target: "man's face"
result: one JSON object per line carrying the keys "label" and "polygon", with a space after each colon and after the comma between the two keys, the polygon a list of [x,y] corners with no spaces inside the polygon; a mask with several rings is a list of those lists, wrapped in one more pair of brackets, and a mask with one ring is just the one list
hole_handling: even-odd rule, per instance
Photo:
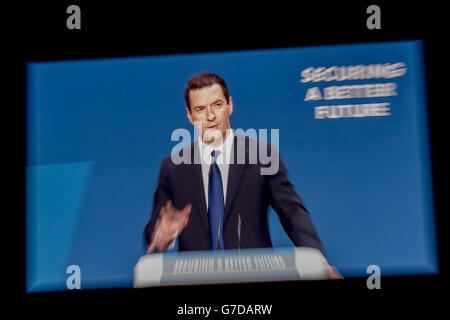
{"label": "man's face", "polygon": [[233,108],[232,100],[230,96],[228,103],[219,84],[215,84],[211,86],[199,89],[191,90],[189,94],[190,100],[190,111],[187,107],[187,116],[191,124],[195,125],[202,139],[206,143],[216,142],[218,145],[226,139],[226,130],[230,128],[229,116],[232,114]]}

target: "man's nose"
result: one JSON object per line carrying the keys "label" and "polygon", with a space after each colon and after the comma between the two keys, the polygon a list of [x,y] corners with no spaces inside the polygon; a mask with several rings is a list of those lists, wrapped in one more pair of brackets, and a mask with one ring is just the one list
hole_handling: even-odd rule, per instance
{"label": "man's nose", "polygon": [[211,110],[213,109],[207,108],[207,118],[210,122],[211,121],[215,119],[215,113]]}

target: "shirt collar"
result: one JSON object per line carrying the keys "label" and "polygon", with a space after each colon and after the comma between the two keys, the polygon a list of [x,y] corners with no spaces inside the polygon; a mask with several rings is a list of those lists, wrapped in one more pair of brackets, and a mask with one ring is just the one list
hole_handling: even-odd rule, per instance
{"label": "shirt collar", "polygon": [[208,144],[204,143],[199,137],[198,139],[198,143],[200,154],[201,159],[203,163],[211,164],[211,153],[214,149],[220,152],[216,160],[218,164],[224,164],[222,163],[230,164],[230,159],[234,137],[234,133],[232,129],[230,129],[230,133],[222,145],[213,148]]}

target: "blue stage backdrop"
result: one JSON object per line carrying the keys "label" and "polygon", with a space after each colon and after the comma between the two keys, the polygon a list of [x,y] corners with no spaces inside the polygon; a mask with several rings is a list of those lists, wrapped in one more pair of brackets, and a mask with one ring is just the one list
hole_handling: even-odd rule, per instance
{"label": "blue stage backdrop", "polygon": [[[81,269],[81,289],[132,286],[134,265],[145,252],[143,229],[150,216],[154,192],[161,161],[180,141],[171,141],[171,133],[178,128],[185,128],[195,135],[186,117],[183,93],[186,80],[196,72],[211,71],[219,74],[227,81],[235,106],[231,121],[232,129],[255,129],[259,139],[258,129],[268,129],[268,142],[272,139],[270,129],[279,129],[279,151],[289,171],[289,178],[304,201],[325,247],[329,262],[337,267],[345,277],[367,276],[367,266],[374,264],[380,266],[382,275],[428,274],[438,272],[427,114],[423,44],[420,40],[396,42],[229,52],[27,63],[26,263],[27,292],[67,290],[68,266],[75,265]],[[284,247],[293,245],[282,229],[277,215],[271,210],[268,215],[273,246]]]}

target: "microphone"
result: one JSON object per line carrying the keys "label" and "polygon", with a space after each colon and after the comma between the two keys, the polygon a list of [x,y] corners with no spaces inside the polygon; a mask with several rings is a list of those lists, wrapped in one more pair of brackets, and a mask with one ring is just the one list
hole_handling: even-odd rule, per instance
{"label": "microphone", "polygon": [[218,232],[217,239],[218,239],[217,242],[217,250],[221,250],[220,243],[221,227],[221,220],[219,219],[218,231],[217,234]]}
{"label": "microphone", "polygon": [[240,214],[238,214],[238,228],[237,226],[238,230],[237,228],[238,242],[238,250],[240,250],[240,241],[241,225],[241,221]]}

